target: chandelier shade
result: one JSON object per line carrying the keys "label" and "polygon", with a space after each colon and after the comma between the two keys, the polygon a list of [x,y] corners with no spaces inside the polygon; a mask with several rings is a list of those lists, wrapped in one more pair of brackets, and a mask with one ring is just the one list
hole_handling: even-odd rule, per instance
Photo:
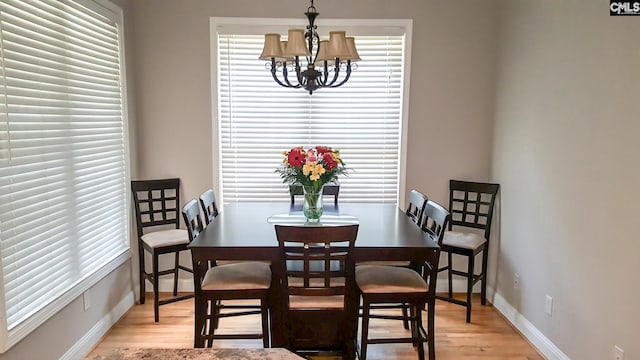
{"label": "chandelier shade", "polygon": [[270,71],[275,82],[284,87],[295,88],[302,88],[311,94],[319,88],[336,87],[343,85],[349,80],[352,71],[357,68],[355,62],[360,60],[353,37],[347,37],[345,31],[330,31],[328,40],[321,40],[315,24],[315,18],[319,15],[314,5],[314,0],[310,0],[311,4],[305,13],[308,21],[307,29],[288,29],[287,40],[283,41],[280,34],[271,33],[265,34],[264,47],[259,59],[267,61],[266,67]]}

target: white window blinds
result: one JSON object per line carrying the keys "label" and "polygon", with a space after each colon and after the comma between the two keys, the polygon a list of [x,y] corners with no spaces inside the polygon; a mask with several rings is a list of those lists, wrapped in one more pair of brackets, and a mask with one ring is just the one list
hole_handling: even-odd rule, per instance
{"label": "white window blinds", "polygon": [[349,176],[340,176],[340,201],[366,202],[372,201],[397,202],[398,186],[403,69],[403,36],[356,36],[356,46],[362,59],[346,84],[341,87],[320,89],[310,95],[302,89],[284,88],[275,83],[263,60],[258,60],[263,44],[264,36],[218,34],[220,155],[223,198],[225,202],[244,201],[288,201],[288,189],[274,171],[283,160],[282,152],[296,146],[308,147],[322,145],[340,149],[342,158],[351,171]]}
{"label": "white window blinds", "polygon": [[128,251],[127,185],[128,181],[121,81],[119,29],[114,21],[74,1],[66,0],[10,1],[0,1],[1,55],[0,78],[0,237],[6,330],[15,328],[63,297],[72,298],[81,294],[79,284]]}

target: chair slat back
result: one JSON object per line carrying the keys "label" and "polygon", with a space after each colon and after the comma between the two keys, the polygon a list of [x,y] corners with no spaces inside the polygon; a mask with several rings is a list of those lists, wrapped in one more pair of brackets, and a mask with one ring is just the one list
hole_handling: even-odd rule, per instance
{"label": "chair slat back", "polygon": [[430,234],[440,247],[444,238],[444,234],[448,227],[451,218],[449,212],[439,204],[431,200],[426,202],[422,218],[421,225],[422,230]]}
{"label": "chair slat back", "polygon": [[192,199],[183,207],[182,212],[183,218],[187,227],[188,232],[190,241],[194,240],[204,229],[200,214],[198,203],[195,199]]}
{"label": "chair slat back", "polygon": [[[338,205],[338,200],[340,188],[340,184],[336,183],[334,184],[325,184],[323,188],[323,196],[333,196],[334,200],[334,205]],[[303,189],[301,185],[289,185],[289,191],[290,195],[291,205],[295,205],[295,197],[303,195]]]}
{"label": "chair slat back", "polygon": [[[451,218],[449,212],[439,204],[430,200],[426,202],[423,214],[421,227],[424,233],[424,236],[433,239],[441,247],[445,232],[447,229]],[[434,249],[435,253],[434,256],[430,257],[424,264],[423,276],[428,280],[430,294],[435,294],[439,260],[440,256],[440,248]]]}
{"label": "chair slat back", "polygon": [[199,200],[200,204],[202,208],[206,225],[208,225],[212,222],[214,218],[218,216],[219,212],[217,206],[215,194],[212,189],[208,189],[200,195]]}
{"label": "chair slat back", "polygon": [[[182,209],[182,215],[188,232],[190,242],[197,238],[204,228],[200,215],[198,203],[195,199],[191,199]],[[192,255],[192,265],[194,284],[194,290],[196,293],[201,291],[202,281],[207,270],[210,266],[210,262],[197,262],[193,257],[193,252]]]}
{"label": "chair slat back", "polygon": [[421,225],[422,215],[425,205],[428,200],[427,196],[416,190],[411,190],[409,198],[409,202],[407,206],[406,215],[408,216],[419,226]]}
{"label": "chair slat back", "polygon": [[345,295],[347,287],[353,284],[353,280],[355,265],[351,257],[358,229],[358,225],[337,226],[333,227],[289,226],[275,225],[276,236],[278,240],[281,260],[278,266],[278,270],[283,283],[283,288],[287,299],[290,295],[309,296],[322,296]]}
{"label": "chair slat back", "polygon": [[173,178],[171,179],[149,180],[139,180],[131,181],[131,185],[136,216],[138,235],[142,236],[143,232],[143,228],[164,225],[174,225],[177,230],[180,226],[179,206],[180,202],[179,192],[180,182],[180,178]]}
{"label": "chair slat back", "polygon": [[472,182],[456,180],[450,180],[450,186],[449,209],[451,216],[450,229],[452,225],[469,227],[485,230],[485,239],[489,239],[495,201],[499,188],[499,184]]}

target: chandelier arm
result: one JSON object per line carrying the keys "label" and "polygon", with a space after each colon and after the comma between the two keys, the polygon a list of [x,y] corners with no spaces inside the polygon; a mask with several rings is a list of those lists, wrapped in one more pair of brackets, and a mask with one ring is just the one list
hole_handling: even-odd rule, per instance
{"label": "chandelier arm", "polygon": [[338,58],[336,58],[334,68],[334,74],[332,79],[330,80],[332,81],[328,81],[328,76],[325,82],[325,87],[334,87],[333,84],[335,83],[339,76],[340,70],[340,63]]}
{"label": "chandelier arm", "polygon": [[[301,86],[301,84],[300,83],[296,85],[291,84],[291,83],[288,78],[288,73],[286,65],[286,60],[283,64],[283,68],[282,72],[284,81],[286,84],[284,84],[278,80],[276,80],[279,84],[286,87],[295,88],[300,88]],[[274,74],[274,79],[275,77],[275,72]]]}
{"label": "chandelier arm", "polygon": [[271,63],[271,67],[270,71],[275,82],[281,86],[285,87],[294,88],[298,88],[301,86],[295,86],[290,83],[287,78],[286,69],[286,62],[283,62],[283,76],[285,81],[284,83],[278,78],[277,74],[276,63],[275,58],[272,58]]}
{"label": "chandelier arm", "polygon": [[351,62],[349,59],[347,62],[346,73],[345,78],[339,83],[334,85],[332,81],[332,84],[328,87],[336,88],[334,87],[338,87],[344,84],[349,80],[351,73]]}
{"label": "chandelier arm", "polygon": [[326,87],[328,76],[328,65],[326,59],[324,62],[323,70],[320,74],[322,75],[318,77],[318,81],[319,87]]}
{"label": "chandelier arm", "polygon": [[295,63],[294,65],[296,73],[296,77],[298,81],[298,83],[302,86],[304,86],[305,80],[306,80],[301,69],[300,61],[299,56],[296,56],[295,59]]}

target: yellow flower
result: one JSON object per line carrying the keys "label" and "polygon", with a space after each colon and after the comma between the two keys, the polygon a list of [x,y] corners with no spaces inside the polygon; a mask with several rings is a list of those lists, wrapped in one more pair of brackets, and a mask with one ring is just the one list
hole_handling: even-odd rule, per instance
{"label": "yellow flower", "polygon": [[326,171],[323,165],[316,162],[308,162],[303,165],[303,175],[308,176],[310,180],[314,181],[319,180],[321,175],[325,173]]}
{"label": "yellow flower", "polygon": [[303,175],[308,176],[312,171],[315,164],[316,163],[312,163],[308,162],[304,164],[302,170],[303,168]]}

